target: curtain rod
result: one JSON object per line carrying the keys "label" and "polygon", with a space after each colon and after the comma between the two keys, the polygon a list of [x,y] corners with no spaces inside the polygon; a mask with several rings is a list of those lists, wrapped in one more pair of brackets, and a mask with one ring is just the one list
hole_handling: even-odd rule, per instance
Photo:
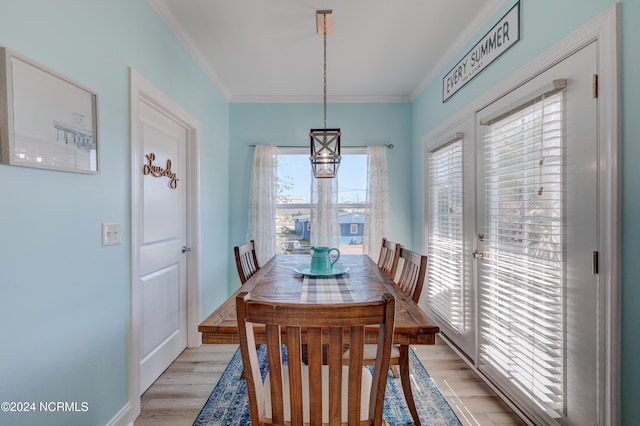
{"label": "curtain rod", "polygon": [[[277,145],[276,148],[309,148],[309,146],[295,146],[281,145]],[[366,148],[369,146],[342,146],[341,149],[360,148]],[[391,144],[382,144],[389,149],[393,149],[395,145]],[[255,143],[248,146],[251,147],[256,147]]]}

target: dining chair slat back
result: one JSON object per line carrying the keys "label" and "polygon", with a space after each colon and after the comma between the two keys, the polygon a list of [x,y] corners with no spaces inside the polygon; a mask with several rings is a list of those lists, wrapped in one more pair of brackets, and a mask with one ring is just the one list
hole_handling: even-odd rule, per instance
{"label": "dining chair slat back", "polygon": [[[395,298],[386,292],[379,301],[342,304],[317,304],[281,303],[252,300],[250,292],[240,292],[236,298],[236,309],[240,346],[245,373],[252,425],[300,425],[304,424],[329,425],[384,425],[382,415],[394,326]],[[365,326],[377,325],[379,330],[376,365],[372,373],[363,364]],[[263,333],[266,343],[268,374],[264,382],[261,378],[255,333]],[[351,347],[351,356],[346,366],[342,361],[343,343]],[[307,366],[303,364],[303,329],[306,337]]]}
{"label": "dining chair slat back", "polygon": [[234,247],[234,252],[236,264],[241,284],[243,284],[254,274],[260,269],[255,250],[255,241],[252,239],[249,243]]}
{"label": "dining chair slat back", "polygon": [[394,281],[399,287],[418,304],[426,276],[428,257],[405,248],[401,247],[399,252],[399,256]]}
{"label": "dining chair slat back", "polygon": [[401,244],[397,243],[391,241],[386,238],[383,238],[381,248],[378,264],[381,270],[385,272],[389,277],[393,278],[394,276],[399,254],[399,249],[402,247]]}

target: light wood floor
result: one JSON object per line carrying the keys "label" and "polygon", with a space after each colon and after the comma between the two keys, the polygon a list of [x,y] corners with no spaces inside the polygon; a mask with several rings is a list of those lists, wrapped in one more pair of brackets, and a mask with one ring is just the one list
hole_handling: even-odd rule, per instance
{"label": "light wood floor", "polygon": [[[180,356],[141,397],[141,413],[135,422],[134,426],[191,426],[237,348],[237,345],[202,345],[201,347],[185,350]],[[420,345],[413,348],[464,426],[525,425],[495,393],[476,374],[460,357],[438,338],[436,345]]]}

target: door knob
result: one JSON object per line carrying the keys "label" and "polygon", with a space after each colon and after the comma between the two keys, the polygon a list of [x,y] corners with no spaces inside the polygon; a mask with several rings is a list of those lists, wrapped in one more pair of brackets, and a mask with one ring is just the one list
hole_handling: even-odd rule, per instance
{"label": "door knob", "polygon": [[191,248],[187,248],[186,246],[183,246],[181,251],[183,254],[191,251]]}

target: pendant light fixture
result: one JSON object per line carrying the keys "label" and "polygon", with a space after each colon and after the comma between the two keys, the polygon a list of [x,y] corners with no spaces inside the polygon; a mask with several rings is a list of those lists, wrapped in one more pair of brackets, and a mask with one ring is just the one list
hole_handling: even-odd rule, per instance
{"label": "pendant light fixture", "polygon": [[318,34],[323,35],[324,45],[324,66],[323,70],[324,84],[324,129],[310,129],[310,144],[311,154],[310,159],[314,177],[319,178],[334,178],[337,174],[341,159],[340,150],[340,141],[341,133],[339,128],[327,129],[327,84],[326,61],[327,55],[326,40],[328,33],[332,33],[332,10],[320,10],[316,12],[317,30]]}

